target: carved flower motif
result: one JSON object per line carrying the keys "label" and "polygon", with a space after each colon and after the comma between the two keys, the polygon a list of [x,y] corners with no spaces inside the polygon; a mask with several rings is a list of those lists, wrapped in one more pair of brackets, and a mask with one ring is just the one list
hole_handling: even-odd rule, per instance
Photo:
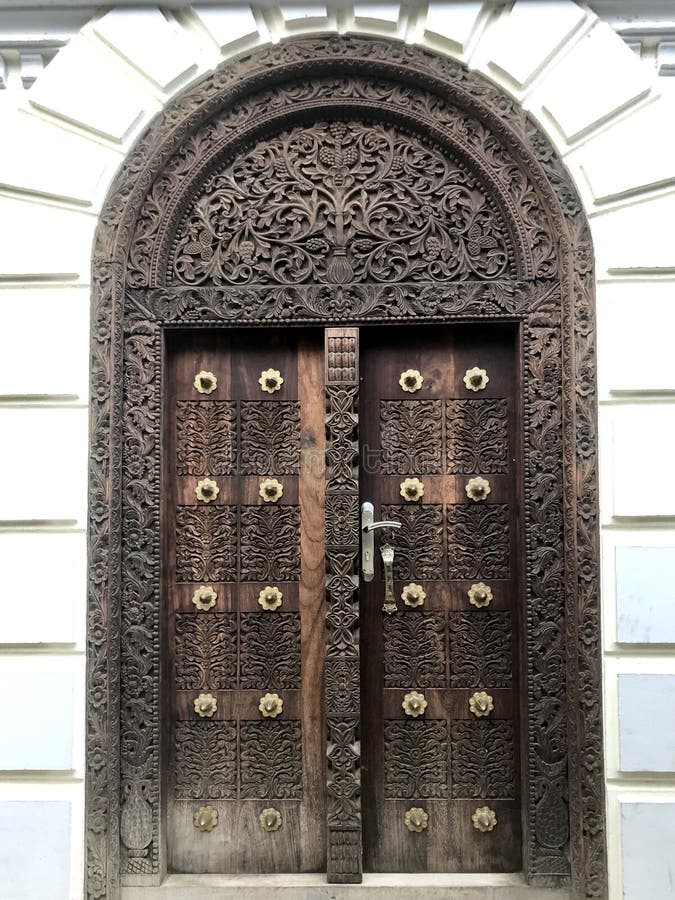
{"label": "carved flower motif", "polygon": [[420,499],[424,494],[424,484],[417,478],[407,478],[400,483],[400,493],[403,498],[408,501],[415,501]]}
{"label": "carved flower motif", "polygon": [[405,825],[409,831],[419,833],[428,828],[429,817],[427,812],[423,808],[413,807],[406,811],[404,818]]}
{"label": "carved flower motif", "polygon": [[467,370],[463,379],[465,386],[470,390],[476,392],[485,389],[490,379],[487,374],[486,370],[478,367],[474,367]]}
{"label": "carved flower motif", "polygon": [[415,608],[423,605],[426,598],[426,593],[422,587],[414,583],[410,583],[403,588],[401,596],[402,599],[407,606]]}
{"label": "carved flower motif", "polygon": [[481,477],[473,477],[466,483],[465,490],[468,498],[476,502],[484,500],[491,491],[491,488],[488,480]]}
{"label": "carved flower motif", "polygon": [[195,591],[192,598],[192,602],[198,610],[207,611],[216,605],[217,594],[212,587],[201,585]]}
{"label": "carved flower motif", "polygon": [[413,393],[419,390],[423,384],[423,377],[418,370],[409,369],[401,373],[399,380],[399,384],[405,392]]}
{"label": "carved flower motif", "polygon": [[492,831],[497,824],[497,820],[495,812],[487,806],[476,809],[472,816],[472,820],[474,828],[483,833]]}
{"label": "carved flower motif", "polygon": [[282,815],[276,808],[264,808],[259,816],[259,820],[260,824],[264,830],[270,832],[276,831],[282,826]]}
{"label": "carved flower motif", "polygon": [[401,705],[406,715],[416,718],[424,713],[428,705],[424,694],[416,691],[411,691],[405,695]]}
{"label": "carved flower motif", "polygon": [[493,594],[491,588],[482,582],[472,584],[468,592],[469,602],[476,607],[479,608],[488,606],[493,598]]}
{"label": "carved flower motif", "polygon": [[200,807],[193,815],[193,822],[195,827],[202,832],[210,832],[218,825],[218,811],[213,807],[209,805]]}
{"label": "carved flower motif", "polygon": [[206,717],[211,718],[217,710],[217,699],[210,693],[200,693],[198,697],[194,701],[194,710],[201,718]]}
{"label": "carved flower motif", "polygon": [[284,382],[284,380],[279,370],[271,369],[272,368],[262,371],[258,381],[263,391],[271,394],[279,390]]}
{"label": "carved flower motif", "polygon": [[219,487],[215,481],[208,478],[206,478],[199,481],[195,489],[195,493],[198,499],[208,504],[216,499],[220,491]]}
{"label": "carved flower motif", "polygon": [[477,717],[488,716],[490,712],[494,709],[493,697],[483,690],[479,692],[474,692],[469,700],[470,711]]}
{"label": "carved flower motif", "polygon": [[275,717],[283,712],[283,700],[275,693],[266,693],[260,700],[259,705],[259,709],[263,716],[266,717],[277,718]]}
{"label": "carved flower motif", "polygon": [[283,494],[283,486],[277,479],[267,478],[262,480],[259,487],[259,494],[265,502],[274,502],[279,500]]}
{"label": "carved flower motif", "polygon": [[265,586],[260,592],[258,598],[259,605],[266,611],[272,611],[277,609],[282,603],[283,594],[276,586]]}
{"label": "carved flower motif", "polygon": [[202,394],[210,394],[217,389],[217,378],[213,373],[202,370],[195,376],[193,384],[197,391]]}

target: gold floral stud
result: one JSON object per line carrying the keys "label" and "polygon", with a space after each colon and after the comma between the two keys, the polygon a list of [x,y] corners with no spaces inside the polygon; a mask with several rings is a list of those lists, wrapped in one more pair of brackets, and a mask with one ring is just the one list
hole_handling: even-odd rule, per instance
{"label": "gold floral stud", "polygon": [[217,598],[217,594],[212,587],[201,585],[195,591],[192,598],[192,602],[198,610],[207,611],[216,605]]}
{"label": "gold floral stud", "polygon": [[279,390],[284,382],[283,378],[281,375],[280,371],[271,368],[262,372],[258,381],[263,391],[271,394]]}
{"label": "gold floral stud", "polygon": [[197,391],[202,394],[209,394],[216,390],[217,386],[217,378],[213,373],[205,371],[201,371],[195,376],[193,384]]}
{"label": "gold floral stud", "polygon": [[260,482],[259,490],[259,494],[265,502],[276,502],[283,496],[283,486],[277,479],[271,478],[266,478]]}
{"label": "gold floral stud", "polygon": [[416,718],[424,713],[428,705],[424,694],[416,691],[411,691],[405,695],[401,705],[406,715]]}
{"label": "gold floral stud", "polygon": [[466,387],[475,392],[485,389],[490,379],[489,378],[485,369],[477,367],[472,368],[467,370],[463,380]]}
{"label": "gold floral stud", "polygon": [[481,477],[473,477],[466,483],[465,490],[468,498],[475,502],[479,502],[485,499],[491,491],[491,488],[488,480]]}
{"label": "gold floral stud", "polygon": [[406,605],[413,608],[418,607],[423,605],[426,598],[426,593],[422,587],[414,583],[410,583],[404,587],[401,596],[402,599]]}
{"label": "gold floral stud", "polygon": [[400,494],[406,501],[415,501],[420,499],[424,494],[424,484],[417,478],[407,478],[400,483]]}
{"label": "gold floral stud", "polygon": [[407,829],[412,832],[419,833],[428,828],[429,817],[427,812],[423,808],[413,807],[405,812],[404,821]]}
{"label": "gold floral stud", "polygon": [[266,717],[276,718],[283,710],[283,700],[275,693],[266,693],[260,700],[259,705],[259,709],[263,716]]}
{"label": "gold floral stud", "polygon": [[200,807],[193,815],[193,822],[195,827],[202,832],[211,832],[218,824],[218,811],[213,807],[208,805]]}
{"label": "gold floral stud", "polygon": [[259,816],[259,820],[260,824],[265,831],[270,832],[276,831],[281,827],[283,819],[281,814],[276,808],[264,808]]}
{"label": "gold floral stud", "polygon": [[260,592],[258,598],[259,605],[266,611],[272,611],[277,609],[282,603],[283,594],[277,587],[271,586],[265,586]]}
{"label": "gold floral stud", "polygon": [[220,491],[219,487],[215,481],[208,478],[206,478],[199,481],[195,489],[195,493],[198,499],[208,504],[216,499]]}
{"label": "gold floral stud", "polygon": [[483,833],[492,831],[495,827],[497,823],[497,820],[495,812],[487,806],[476,809],[472,816],[472,820],[474,828]]}
{"label": "gold floral stud", "polygon": [[493,594],[491,588],[482,582],[472,584],[468,591],[469,602],[476,607],[479,608],[488,606],[493,598]]}
{"label": "gold floral stud", "polygon": [[217,712],[217,699],[210,693],[200,693],[198,697],[194,701],[194,710],[201,718],[206,717],[210,718]]}
{"label": "gold floral stud", "polygon": [[412,393],[416,392],[422,387],[424,379],[420,372],[417,370],[409,369],[401,373],[399,380],[399,384],[404,391]]}
{"label": "gold floral stud", "polygon": [[483,690],[479,692],[474,692],[469,700],[469,707],[471,712],[477,717],[481,717],[488,716],[490,712],[494,709],[493,697]]}

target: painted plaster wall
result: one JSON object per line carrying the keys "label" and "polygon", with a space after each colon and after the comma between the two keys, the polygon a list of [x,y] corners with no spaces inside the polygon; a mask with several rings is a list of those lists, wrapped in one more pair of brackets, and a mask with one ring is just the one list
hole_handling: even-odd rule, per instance
{"label": "painted plaster wall", "polygon": [[514,95],[537,117],[556,143],[581,191],[593,231],[597,260],[606,750],[611,896],[639,900],[675,896],[675,720],[672,713],[675,690],[675,480],[672,476],[672,446],[675,439],[675,243],[671,232],[675,214],[675,79],[656,79],[609,27],[574,2],[522,0],[496,11],[488,2],[429,2],[428,8],[392,3],[359,3],[338,9],[318,3],[192,9],[175,14],[158,10],[108,12],[94,20],[56,56],[29,92],[0,92],[0,630],[0,896],[6,900],[80,898],[82,891],[86,454],[89,256],[97,215],[112,176],[137,135],[167,99],[209,68],[250,48],[304,32],[349,31],[386,35],[429,47],[469,63]]}

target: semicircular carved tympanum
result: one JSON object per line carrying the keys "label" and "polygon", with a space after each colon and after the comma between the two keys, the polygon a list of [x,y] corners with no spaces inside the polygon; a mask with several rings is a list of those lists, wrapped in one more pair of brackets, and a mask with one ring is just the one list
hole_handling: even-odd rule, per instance
{"label": "semicircular carved tympanum", "polygon": [[243,285],[263,282],[280,284],[415,281],[467,278],[494,279],[514,275],[513,253],[504,221],[494,202],[469,172],[440,149],[387,125],[349,120],[307,124],[263,140],[211,176],[182,219],[174,243],[171,265],[172,279],[185,284]]}

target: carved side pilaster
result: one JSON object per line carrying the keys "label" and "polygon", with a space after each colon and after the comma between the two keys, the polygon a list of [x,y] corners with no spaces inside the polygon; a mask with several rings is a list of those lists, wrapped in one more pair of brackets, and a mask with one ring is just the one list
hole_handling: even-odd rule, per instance
{"label": "carved side pilaster", "polygon": [[328,881],[336,883],[359,883],[362,878],[359,721],[360,709],[359,680],[358,603],[357,599],[359,538],[358,485],[358,329],[326,329],[325,366],[326,380],[326,561],[327,621],[326,668],[327,761]]}

